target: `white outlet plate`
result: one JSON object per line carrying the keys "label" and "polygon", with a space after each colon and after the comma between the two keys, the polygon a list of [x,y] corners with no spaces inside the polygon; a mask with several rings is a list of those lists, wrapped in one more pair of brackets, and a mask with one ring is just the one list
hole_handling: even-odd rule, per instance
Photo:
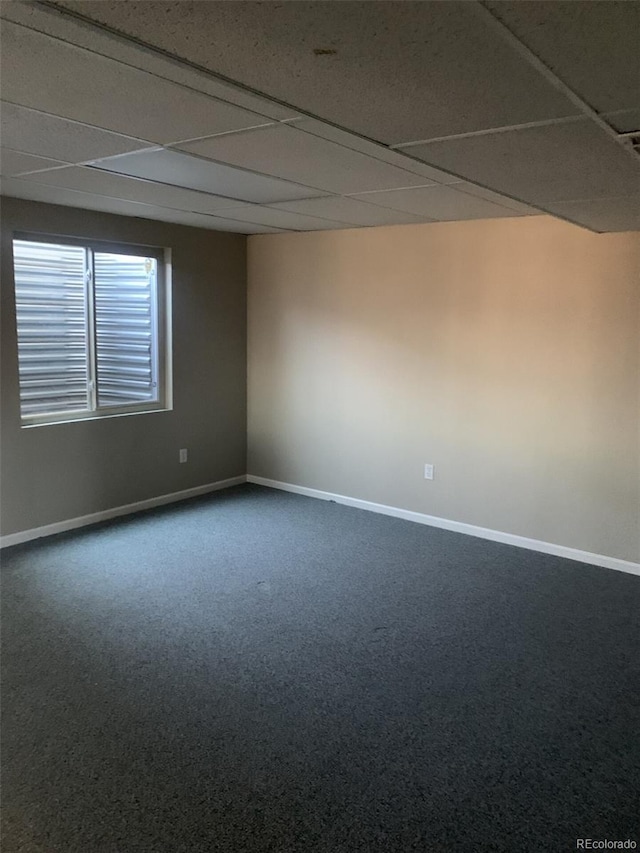
{"label": "white outlet plate", "polygon": [[186,463],[188,459],[188,450],[186,449],[180,449],[179,452],[179,462],[182,463]]}
{"label": "white outlet plate", "polygon": [[425,464],[424,469],[424,478],[428,480],[434,480],[434,464]]}

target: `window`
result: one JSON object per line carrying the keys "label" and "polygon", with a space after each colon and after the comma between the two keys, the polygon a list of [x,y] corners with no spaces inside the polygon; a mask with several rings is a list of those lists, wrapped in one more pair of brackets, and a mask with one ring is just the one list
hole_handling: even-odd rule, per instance
{"label": "window", "polygon": [[15,237],[13,244],[21,415],[24,425],[64,420],[70,420],[169,408],[166,389],[167,315],[163,250],[43,238]]}

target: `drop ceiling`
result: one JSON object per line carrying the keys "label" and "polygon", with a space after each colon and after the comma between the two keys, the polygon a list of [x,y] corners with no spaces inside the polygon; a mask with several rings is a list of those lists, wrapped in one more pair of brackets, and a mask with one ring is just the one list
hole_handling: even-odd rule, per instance
{"label": "drop ceiling", "polygon": [[319,230],[549,213],[598,232],[640,229],[640,157],[633,147],[634,132],[640,129],[640,3],[612,0],[417,2],[245,2],[137,0],[67,0],[55,3],[6,0],[1,4],[0,167],[4,195],[241,233]]}

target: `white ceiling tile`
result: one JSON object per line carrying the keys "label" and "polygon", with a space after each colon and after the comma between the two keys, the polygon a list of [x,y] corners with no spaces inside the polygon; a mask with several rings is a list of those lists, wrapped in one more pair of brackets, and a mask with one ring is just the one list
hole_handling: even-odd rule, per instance
{"label": "white ceiling tile", "polygon": [[4,0],[0,5],[0,17],[90,50],[94,52],[210,95],[237,106],[275,120],[291,119],[298,115],[297,111],[249,91],[234,83],[218,79],[210,73],[183,63],[171,56],[147,50],[141,50],[138,45],[125,38],[119,38],[112,33],[97,28],[79,19],[62,14],[59,7],[54,9],[17,0]]}
{"label": "white ceiling tile", "polygon": [[227,198],[197,191],[112,173],[90,167],[73,166],[44,173],[39,172],[27,178],[44,184],[132,201],[206,214],[214,213],[222,208],[250,206]]}
{"label": "white ceiling tile", "polygon": [[237,220],[220,216],[207,215],[183,211],[169,210],[165,208],[158,208],[156,218],[167,222],[212,230],[223,231],[245,234],[264,233],[280,233],[282,229],[258,223],[249,222],[245,220]]}
{"label": "white ceiling tile", "polygon": [[640,195],[622,197],[570,202],[556,202],[547,206],[550,212],[566,218],[575,223],[600,232],[640,231]]}
{"label": "white ceiling tile", "polygon": [[430,182],[423,177],[300,130],[295,126],[280,125],[273,127],[179,145],[180,149],[222,162],[254,170],[311,186],[319,190],[344,194],[370,190],[419,185]]}
{"label": "white ceiling tile", "polygon": [[422,183],[429,183],[433,182],[446,184],[459,181],[459,178],[441,170],[430,167],[423,163],[410,157],[410,152],[403,152],[390,149],[385,146],[316,119],[304,118],[296,122],[295,127],[304,131],[336,143],[420,176],[425,179]]}
{"label": "white ceiling tile", "polygon": [[103,160],[95,165],[101,169],[224,196],[243,201],[262,203],[304,198],[316,195],[312,189],[223,165],[176,151],[160,149],[152,152],[146,151]]}
{"label": "white ceiling tile", "polygon": [[0,187],[0,191],[7,196],[84,209],[157,220],[172,223],[206,228],[221,231],[231,231],[239,233],[274,233],[282,229],[258,224],[252,224],[222,217],[205,215],[95,195],[78,191],[49,186],[17,178],[3,178]]}
{"label": "white ceiling tile", "polygon": [[[175,216],[194,217],[233,206],[237,215],[249,220],[249,207],[262,223],[279,218],[282,228],[299,228],[304,214],[281,210],[295,200],[328,193],[351,194],[352,198],[315,198],[308,214],[320,229],[329,210],[334,224],[378,224],[394,195],[380,192],[433,183],[450,185],[457,194],[440,193],[441,211],[459,211],[460,195],[467,196],[460,218],[508,208],[506,215],[536,213],[525,201],[596,230],[624,230],[638,219],[630,194],[640,187],[640,167],[596,125],[589,121],[446,141],[391,151],[386,145],[576,114],[576,108],[528,64],[468,3],[192,4],[186,17],[180,3],[165,3],[160,17],[155,3],[61,2],[48,6],[6,0],[2,3],[2,97],[35,109],[3,109],[4,170],[56,169],[61,162],[104,159],[97,170],[66,170],[64,181],[83,191],[51,186],[50,190],[77,200],[103,196],[112,204],[143,202],[157,213],[176,206]],[[638,3],[488,2],[497,15],[620,133],[636,130],[639,124],[640,54],[637,50]],[[171,152],[153,150],[148,159],[113,157],[146,145],[195,140],[216,150],[203,170],[201,158],[169,159]],[[60,11],[67,6],[167,51],[163,54]],[[214,75],[227,75],[328,120],[323,122]],[[60,183],[55,171],[44,171],[18,183]],[[280,119],[297,119],[292,127],[274,125],[257,132],[243,131]],[[150,180],[139,182],[115,173],[123,168]],[[261,133],[281,143],[254,148]],[[245,202],[283,202],[268,210]],[[336,53],[317,56],[314,49],[330,46]],[[239,156],[243,170],[210,161],[235,162]],[[279,176],[300,185],[267,177],[275,167]],[[422,192],[411,190],[411,211]],[[389,28],[386,8],[393,9],[393,27]],[[431,212],[438,194],[430,192]],[[391,172],[411,179],[395,181]]]}
{"label": "white ceiling tile", "polygon": [[601,111],[637,106],[640,96],[640,4],[636,2],[557,2],[489,0],[487,5],[500,20],[549,67],[590,105]]}
{"label": "white ceiling tile", "polygon": [[609,113],[605,113],[602,117],[619,133],[624,133],[636,131],[640,131],[640,107],[634,109],[620,110]]}
{"label": "white ceiling tile", "polygon": [[524,215],[534,215],[541,212],[534,207],[530,206],[504,195],[495,192],[491,190],[468,182],[463,181],[458,183],[454,187],[456,191],[478,197],[510,209],[516,213]]}
{"label": "white ceiling tile", "polygon": [[425,217],[420,217],[404,212],[387,209],[349,197],[326,197],[276,204],[270,206],[280,209],[312,216],[325,217],[349,225],[372,226],[394,224],[410,224],[425,221]]}
{"label": "white ceiling tile", "polygon": [[[62,3],[141,39],[322,118],[382,142],[395,143],[576,114],[576,108],[474,12],[475,2],[288,2],[276,3],[226,2],[190,3],[188,16],[180,2],[166,3],[160,16],[154,3],[103,0],[95,3]],[[316,49],[330,49],[333,53],[317,55]]]}
{"label": "white ceiling tile", "polygon": [[264,123],[264,117],[241,109],[80,48],[53,39],[15,24],[4,22],[2,29],[2,95],[5,100],[156,143],[165,143],[250,127]]}
{"label": "white ceiling tile", "polygon": [[110,156],[149,147],[149,143],[100,129],[88,126],[12,104],[1,102],[0,107],[0,117],[3,144],[14,149],[71,163],[77,163],[96,158]]}
{"label": "white ceiling tile", "polygon": [[546,202],[627,195],[640,188],[640,160],[628,153],[602,129],[589,120],[437,142],[411,148],[412,153],[434,166],[441,167],[525,202],[542,205]]}
{"label": "white ceiling tile", "polygon": [[434,185],[430,187],[413,189],[397,190],[375,193],[369,193],[365,197],[369,202],[413,214],[422,218],[442,221],[517,216],[517,212],[487,200],[458,191],[457,185],[450,186]]}
{"label": "white ceiling tile", "polygon": [[65,164],[55,160],[44,158],[2,147],[0,150],[0,174],[7,176],[14,176],[23,173],[46,169],[54,169]]}
{"label": "white ceiling tile", "polygon": [[332,230],[351,226],[341,222],[319,217],[306,215],[268,206],[247,204],[240,208],[229,208],[222,211],[225,215],[234,218],[272,226],[288,230],[305,231]]}

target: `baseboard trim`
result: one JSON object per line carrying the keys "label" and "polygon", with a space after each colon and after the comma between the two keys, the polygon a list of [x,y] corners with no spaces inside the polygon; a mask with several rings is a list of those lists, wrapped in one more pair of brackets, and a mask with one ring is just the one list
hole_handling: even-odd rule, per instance
{"label": "baseboard trim", "polygon": [[252,475],[247,475],[246,482],[319,499],[332,501],[348,506],[472,536],[602,567],[632,574],[640,575],[640,563],[637,563],[525,537],[390,506]]}
{"label": "baseboard trim", "polygon": [[241,475],[235,477],[164,495],[47,525],[0,536],[0,549],[149,509],[217,491],[247,482],[322,500],[333,501],[340,504],[417,523],[539,552],[640,576],[640,563],[628,561],[543,541],[391,506],[252,475]]}
{"label": "baseboard trim", "polygon": [[246,482],[246,475],[240,475],[235,477],[155,497],[141,501],[108,509],[98,512],[35,528],[0,536],[0,548],[21,544],[32,540],[79,528],[121,516],[127,515],[155,507],[180,501],[235,486]]}

